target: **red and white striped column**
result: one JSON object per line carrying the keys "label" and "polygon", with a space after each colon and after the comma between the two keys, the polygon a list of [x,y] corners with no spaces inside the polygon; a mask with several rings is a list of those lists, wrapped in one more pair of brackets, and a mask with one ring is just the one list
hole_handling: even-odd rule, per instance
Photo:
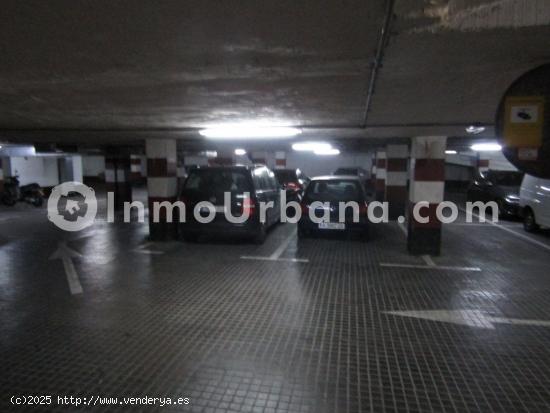
{"label": "red and white striped column", "polygon": [[177,161],[176,140],[172,139],[151,139],[146,141],[147,169],[147,178],[149,217],[150,240],[169,240],[177,238],[177,225],[178,219],[174,215],[172,223],[167,222],[166,208],[159,208],[158,220],[155,220],[154,208],[154,204],[166,201],[171,202],[175,202],[177,197]]}
{"label": "red and white striped column", "polygon": [[142,159],[141,155],[132,154],[131,156],[130,154],[130,178],[131,182],[136,183],[137,183],[141,182],[143,177],[142,174]]}
{"label": "red and white striped column", "polygon": [[378,150],[376,154],[376,177],[375,192],[377,201],[381,202],[385,201],[386,162],[386,152],[383,150]]}
{"label": "red and white striped column", "polygon": [[[445,159],[446,137],[438,136],[429,136],[425,137],[416,137],[412,139],[411,154],[411,177],[409,203],[408,238],[408,250],[411,254],[420,255],[439,255],[441,247],[441,237],[442,223],[437,219],[436,210],[438,206],[444,199],[445,173]],[[412,213],[416,207],[417,217]]]}
{"label": "red and white striped column", "polygon": [[275,169],[285,169],[286,167],[286,152],[282,151],[276,151],[275,154]]}
{"label": "red and white striped column", "polygon": [[487,172],[490,168],[490,160],[488,157],[484,157],[481,155],[480,155],[477,162],[478,166],[478,172],[483,174],[483,173]]}
{"label": "red and white striped column", "polygon": [[408,145],[387,145],[386,150],[386,186],[385,199],[388,203],[388,212],[390,220],[396,220],[401,217],[405,218],[407,207],[407,192],[408,166],[409,150]]}
{"label": "red and white striped column", "polygon": [[108,151],[105,157],[105,175],[106,191],[114,193],[114,206],[116,210],[123,210],[125,202],[132,202],[132,191],[130,179],[130,158],[126,155],[110,152]]}

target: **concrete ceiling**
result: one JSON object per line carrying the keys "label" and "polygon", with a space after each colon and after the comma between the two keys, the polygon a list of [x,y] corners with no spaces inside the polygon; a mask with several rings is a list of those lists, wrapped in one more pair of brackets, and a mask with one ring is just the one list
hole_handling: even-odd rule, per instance
{"label": "concrete ceiling", "polygon": [[[321,2],[311,0],[245,1],[241,0],[141,1],[134,0],[81,2],[61,0],[55,2],[3,0],[0,30],[0,141],[59,141],[87,143],[119,142],[157,136],[177,136],[196,142],[196,127],[252,120],[306,127],[304,137],[358,138],[411,136],[425,133],[463,136],[464,126],[477,121],[491,126],[499,99],[508,85],[524,71],[550,60],[550,7],[547,0],[396,0],[390,35],[365,128],[363,124],[368,86],[387,5],[386,0],[344,0]],[[489,126],[486,136],[493,134]]]}

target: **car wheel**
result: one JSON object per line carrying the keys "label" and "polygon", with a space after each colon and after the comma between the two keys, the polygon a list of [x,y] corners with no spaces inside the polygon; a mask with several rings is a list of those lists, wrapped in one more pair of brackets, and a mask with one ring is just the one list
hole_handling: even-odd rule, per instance
{"label": "car wheel", "polygon": [[526,209],[524,213],[524,222],[523,220],[524,229],[528,232],[534,232],[538,231],[539,227],[540,226],[536,223],[536,219],[534,214],[532,210],[530,209]]}
{"label": "car wheel", "polygon": [[256,233],[253,240],[255,244],[263,244],[265,240],[267,235],[267,230],[265,222],[264,224],[260,224],[260,226]]}

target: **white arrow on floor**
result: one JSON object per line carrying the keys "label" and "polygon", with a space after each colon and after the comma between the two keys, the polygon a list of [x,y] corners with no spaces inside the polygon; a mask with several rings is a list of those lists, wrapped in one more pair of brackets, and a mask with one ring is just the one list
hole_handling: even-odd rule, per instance
{"label": "white arrow on floor", "polygon": [[69,286],[72,295],[81,294],[83,291],[79,278],[73,263],[72,258],[82,257],[82,255],[68,247],[64,241],[60,242],[57,250],[50,256],[49,260],[61,259],[63,263]]}
{"label": "white arrow on floor", "polygon": [[426,311],[387,311],[383,313],[397,316],[422,319],[434,321],[451,323],[479,328],[490,329],[495,329],[495,324],[501,324],[522,325],[533,326],[550,327],[550,321],[541,320],[519,319],[503,317],[496,317],[479,310],[428,310]]}

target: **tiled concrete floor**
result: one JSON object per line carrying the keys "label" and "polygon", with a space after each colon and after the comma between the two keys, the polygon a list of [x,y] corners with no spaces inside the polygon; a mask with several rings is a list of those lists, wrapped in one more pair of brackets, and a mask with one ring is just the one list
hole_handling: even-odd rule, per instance
{"label": "tiled concrete floor", "polygon": [[[9,395],[57,395],[121,397],[190,397],[189,406],[148,407],[106,406],[94,408],[99,411],[203,411],[266,412],[469,411],[473,412],[550,411],[550,326],[511,324],[511,319],[550,320],[550,278],[548,269],[550,251],[490,225],[448,225],[444,231],[444,255],[432,258],[436,266],[427,268],[425,259],[406,255],[404,235],[395,223],[373,227],[371,243],[333,239],[309,239],[297,243],[292,225],[278,225],[263,246],[234,242],[145,244],[145,225],[110,225],[100,222],[83,234],[66,236],[47,223],[44,210],[25,208],[17,213],[1,210],[0,215],[1,411],[80,411],[73,406],[14,407],[9,404]],[[74,260],[84,294],[71,296],[62,262],[48,259],[61,239],[83,256]],[[463,313],[429,313],[477,318],[487,323],[475,326],[393,315],[389,311],[459,310]],[[301,258],[309,262],[245,260],[240,256],[270,257],[288,237],[293,238],[279,258]],[[443,270],[438,267],[479,267],[480,271]],[[550,236],[542,234],[532,238],[550,247]],[[505,222],[506,227],[524,235],[518,223]],[[421,267],[383,267],[380,263],[413,265]]]}

